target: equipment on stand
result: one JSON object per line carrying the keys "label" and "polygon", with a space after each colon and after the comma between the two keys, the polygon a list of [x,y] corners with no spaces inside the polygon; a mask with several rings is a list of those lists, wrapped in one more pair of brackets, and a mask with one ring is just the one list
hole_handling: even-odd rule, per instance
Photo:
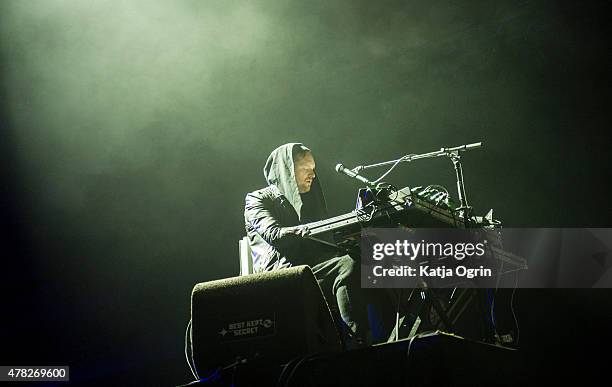
{"label": "equipment on stand", "polygon": [[[461,163],[461,153],[482,147],[482,141],[421,154],[409,154],[397,159],[349,169],[341,164],[336,165],[336,171],[364,183],[366,187],[359,190],[356,209],[346,214],[308,224],[311,239],[320,240],[322,235],[332,232],[337,248],[355,252],[359,247],[362,227],[393,228],[452,228],[473,229],[486,234],[489,245],[489,257],[500,264],[499,275],[528,268],[525,259],[503,250],[500,232],[501,222],[493,219],[492,210],[485,216],[476,216],[468,202]],[[469,315],[479,314],[477,319],[482,327],[480,339],[490,342],[498,341],[494,320],[489,311],[493,306],[487,289],[465,288],[439,289],[428,279],[420,278],[419,286],[407,300],[402,299],[402,292],[396,292],[400,309],[404,310],[402,325],[414,320],[407,336],[414,335],[421,323],[432,328],[441,328],[454,333],[459,323]],[[417,160],[447,156],[451,160],[455,172],[458,203],[454,202],[444,187],[435,185],[398,189],[382,181],[397,165]],[[389,169],[375,181],[360,175],[360,171],[390,165]],[[397,340],[401,335],[399,313],[393,337]],[[413,298],[415,291],[420,297]]]}

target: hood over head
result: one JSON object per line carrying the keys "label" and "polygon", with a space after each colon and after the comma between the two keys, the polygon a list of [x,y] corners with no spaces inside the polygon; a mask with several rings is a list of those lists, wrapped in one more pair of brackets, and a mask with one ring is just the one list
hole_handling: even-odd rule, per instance
{"label": "hood over head", "polygon": [[[293,149],[297,146],[302,146],[307,149],[302,143],[289,143],[280,146],[271,152],[264,167],[264,174],[267,184],[276,186],[281,194],[285,196],[295,210],[300,220],[302,219],[301,212],[303,203],[298,188],[295,178],[295,174],[293,158]],[[312,183],[310,193],[320,209],[322,214],[327,214],[326,205],[318,175]]]}

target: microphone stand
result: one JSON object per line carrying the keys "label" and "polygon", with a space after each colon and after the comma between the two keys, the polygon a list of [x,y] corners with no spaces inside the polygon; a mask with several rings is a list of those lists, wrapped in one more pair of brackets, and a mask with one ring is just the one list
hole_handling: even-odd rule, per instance
{"label": "microphone stand", "polygon": [[[420,159],[439,157],[449,157],[454,167],[456,178],[457,191],[460,204],[455,210],[459,217],[463,218],[466,225],[469,224],[472,208],[468,203],[464,183],[460,152],[476,149],[482,146],[482,142],[469,144],[448,148],[442,148],[436,151],[420,154],[411,154],[404,156],[399,159],[367,165],[361,165],[352,169],[353,173],[357,174],[362,170],[384,166],[393,165],[391,169],[401,162],[410,162]],[[452,331],[454,327],[450,320],[449,316],[440,299],[427,284],[422,278],[422,282],[419,286],[431,301],[431,305],[436,311],[446,329]],[[396,341],[399,333],[399,327],[396,323]],[[414,324],[412,329],[416,329]],[[418,326],[415,321],[416,327]]]}
{"label": "microphone stand", "polygon": [[441,157],[449,157],[453,164],[455,171],[458,196],[461,205],[456,209],[461,217],[468,221],[472,208],[468,203],[464,183],[460,152],[476,149],[482,147],[482,142],[468,144],[449,148],[441,148],[440,150],[421,154],[412,154],[404,156],[399,159],[382,162],[363,166],[363,164],[352,169],[353,172],[358,173],[363,170],[373,168],[394,164],[395,165],[404,162],[411,162],[415,160],[428,158]]}
{"label": "microphone stand", "polygon": [[[398,164],[404,162],[410,162],[420,159],[439,157],[448,157],[453,164],[456,177],[456,185],[460,207],[454,209],[458,216],[464,219],[466,225],[470,224],[470,219],[472,208],[468,203],[465,187],[461,162],[461,152],[462,152],[482,147],[482,142],[468,144],[449,148],[442,148],[436,151],[420,154],[410,154],[397,159],[363,166],[361,165],[356,167],[351,170],[354,174],[358,174],[362,170],[384,166],[392,165],[391,169],[388,170],[383,177],[393,169]],[[422,283],[419,284],[419,288],[427,295],[433,308],[437,313],[441,321],[445,328],[451,331],[454,329],[454,323],[452,323],[449,314],[449,309],[445,308],[442,301],[428,285],[426,281],[421,278]],[[397,341],[399,333],[399,320],[397,320],[395,329]],[[415,330],[419,327],[416,321],[411,329]],[[419,319],[423,305],[421,305],[417,314]],[[400,294],[398,302],[401,302],[401,292]]]}

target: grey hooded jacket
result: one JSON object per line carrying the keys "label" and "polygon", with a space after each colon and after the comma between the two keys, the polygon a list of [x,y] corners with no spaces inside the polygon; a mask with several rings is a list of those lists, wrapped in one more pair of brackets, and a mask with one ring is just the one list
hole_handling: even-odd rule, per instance
{"label": "grey hooded jacket", "polygon": [[[312,265],[330,257],[330,252],[321,250],[317,243],[291,234],[284,235],[281,228],[295,226],[301,224],[302,201],[295,179],[293,159],[293,147],[303,145],[299,143],[289,143],[276,148],[267,159],[264,169],[267,187],[247,194],[245,201],[245,226],[253,256],[254,272],[269,271],[301,264],[307,264]],[[312,184],[310,193],[318,207],[321,219],[328,216],[324,198],[319,179],[317,177]]]}

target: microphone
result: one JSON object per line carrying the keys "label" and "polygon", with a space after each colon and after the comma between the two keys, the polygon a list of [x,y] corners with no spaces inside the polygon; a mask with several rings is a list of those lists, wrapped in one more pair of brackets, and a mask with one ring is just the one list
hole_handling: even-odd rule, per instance
{"label": "microphone", "polygon": [[340,163],[338,164],[337,164],[335,168],[336,172],[344,174],[352,178],[356,179],[365,184],[369,186],[374,187],[377,185],[366,178],[351,170],[343,166],[344,165]]}

